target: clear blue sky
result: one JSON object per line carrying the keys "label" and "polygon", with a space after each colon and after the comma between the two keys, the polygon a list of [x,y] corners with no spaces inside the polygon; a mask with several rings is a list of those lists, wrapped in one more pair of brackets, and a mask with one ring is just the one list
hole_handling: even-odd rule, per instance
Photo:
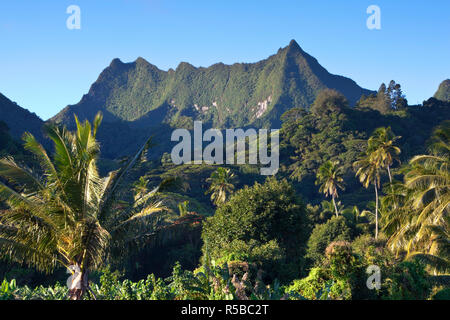
{"label": "clear blue sky", "polygon": [[[215,63],[253,62],[266,58],[295,39],[304,50],[316,58],[329,72],[353,78],[360,86],[377,90],[381,82],[388,82],[393,79],[400,83],[410,103],[419,103],[433,95],[441,81],[450,77],[450,0],[420,1],[354,0],[350,1],[322,0],[307,1],[221,0],[198,1],[142,0],[16,0],[0,2],[0,92],[46,120],[68,104],[76,104],[105,67],[117,56],[124,62],[134,61],[139,55],[162,69],[174,68],[183,60],[197,66],[208,66]],[[381,30],[370,30],[366,28],[367,8],[372,3],[381,8]],[[67,7],[73,3],[81,8],[81,30],[66,29]]]}

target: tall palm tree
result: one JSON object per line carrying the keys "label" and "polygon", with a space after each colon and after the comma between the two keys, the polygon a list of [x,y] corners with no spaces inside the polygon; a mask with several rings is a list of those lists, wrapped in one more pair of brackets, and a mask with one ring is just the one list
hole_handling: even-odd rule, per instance
{"label": "tall palm tree", "polygon": [[216,171],[214,171],[211,175],[206,181],[210,183],[210,186],[206,193],[206,194],[211,193],[211,201],[217,206],[226,201],[228,195],[232,193],[234,189],[233,181],[235,178],[234,172],[233,174],[230,169],[226,169],[220,166]]}
{"label": "tall palm tree", "polygon": [[381,167],[387,170],[390,183],[392,183],[392,177],[390,168],[395,160],[399,161],[398,156],[401,152],[400,148],[395,145],[396,141],[402,137],[398,136],[395,136],[390,127],[380,127],[375,130],[372,134],[368,140],[368,153],[372,153],[372,157],[379,161]]}
{"label": "tall palm tree", "polygon": [[[421,256],[428,255],[428,260],[432,256],[439,256],[447,262],[447,268],[449,268],[449,260],[450,248],[448,244],[450,201],[450,121],[446,121],[434,131],[429,148],[429,155],[419,155],[412,158],[405,169],[404,182],[401,186],[402,190],[402,196],[399,200],[399,206],[387,212],[385,228],[389,238],[388,243],[393,250],[405,250],[409,256],[420,254]],[[442,262],[439,266],[442,270]],[[435,258],[430,260],[439,261]]]}
{"label": "tall palm tree", "polygon": [[163,209],[160,202],[153,200],[160,187],[155,188],[141,197],[139,201],[129,204],[119,201],[118,191],[127,173],[136,164],[147,148],[148,142],[119,170],[111,172],[104,178],[100,177],[96,164],[100,149],[96,139],[97,130],[103,117],[98,113],[92,125],[87,121],[82,125],[75,116],[77,130],[73,132],[51,125],[46,127],[46,133],[53,142],[55,150],[53,160],[29,132],[24,135],[25,148],[36,156],[39,161],[43,174],[39,176],[31,170],[18,164],[11,158],[0,159],[0,177],[4,179],[0,184],[0,199],[6,199],[9,207],[0,217],[0,258],[9,257],[19,262],[24,262],[42,271],[50,272],[58,265],[64,266],[72,273],[69,290],[69,298],[76,300],[81,299],[89,288],[88,279],[89,272],[102,266],[114,252],[120,256],[131,247],[136,247],[137,240],[155,240],[166,227],[159,214]]}
{"label": "tall palm tree", "polygon": [[338,198],[338,189],[344,190],[342,174],[341,169],[337,166],[339,161],[331,161],[329,160],[321,165],[318,170],[315,183],[316,185],[320,185],[319,191],[327,196],[331,196],[336,216],[340,215],[339,214],[336,204],[335,199]]}
{"label": "tall palm tree", "polygon": [[361,159],[354,162],[353,165],[356,170],[356,176],[359,177],[360,182],[363,184],[364,188],[368,188],[370,184],[374,184],[375,196],[376,200],[375,213],[375,239],[378,239],[378,222],[379,200],[378,190],[380,187],[380,163],[376,157],[374,157],[370,154],[366,153],[362,155]]}

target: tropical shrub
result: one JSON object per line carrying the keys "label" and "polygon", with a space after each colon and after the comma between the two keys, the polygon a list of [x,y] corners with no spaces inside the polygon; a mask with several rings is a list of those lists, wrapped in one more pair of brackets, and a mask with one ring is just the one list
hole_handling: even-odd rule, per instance
{"label": "tropical shrub", "polygon": [[266,272],[264,277],[267,282],[271,282],[276,278],[283,280],[292,279],[299,275],[303,265],[304,246],[308,234],[307,225],[307,216],[305,206],[301,200],[296,196],[293,188],[286,180],[278,181],[274,178],[270,178],[263,184],[256,183],[253,187],[245,187],[237,192],[225,203],[218,208],[214,216],[207,219],[204,225],[202,236],[205,244],[204,252],[207,246],[212,259],[219,260],[226,256],[235,254],[249,262],[255,263]]}
{"label": "tropical shrub", "polygon": [[424,265],[417,261],[409,262],[411,261],[404,261],[393,267],[383,282],[382,286],[383,294],[382,298],[390,300],[422,300],[427,298],[431,289],[431,285],[425,270]]}
{"label": "tropical shrub", "polygon": [[352,229],[349,225],[349,223],[346,218],[342,216],[336,217],[334,216],[323,224],[316,225],[312,232],[310,237],[307,243],[307,252],[306,257],[310,259],[315,266],[321,263],[325,256],[325,250],[330,243],[338,240],[349,241],[352,239],[354,231]]}
{"label": "tropical shrub", "polygon": [[331,243],[326,249],[325,259],[322,266],[312,268],[309,274],[306,278],[294,281],[286,290],[288,292],[296,292],[308,299],[317,300],[345,300],[352,299],[355,294],[358,298],[362,294],[354,289],[359,289],[358,283],[360,283],[364,274],[364,270],[362,262],[359,257],[352,252],[350,243],[343,241],[337,241]]}

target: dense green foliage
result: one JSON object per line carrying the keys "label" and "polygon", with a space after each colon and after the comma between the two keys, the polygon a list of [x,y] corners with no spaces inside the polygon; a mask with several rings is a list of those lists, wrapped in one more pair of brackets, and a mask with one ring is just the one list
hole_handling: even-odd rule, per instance
{"label": "dense green foliage", "polygon": [[384,231],[390,237],[388,244],[393,250],[406,251],[408,256],[415,256],[431,264],[435,270],[445,272],[450,270],[450,248],[448,244],[450,219],[449,215],[450,195],[450,121],[446,121],[434,131],[428,150],[430,154],[414,156],[404,170],[404,182],[394,182],[384,198]]}
{"label": "dense green foliage", "polygon": [[[397,300],[412,299],[429,299],[432,281],[426,273],[423,265],[417,262],[404,262],[397,264],[393,258],[372,244],[367,246],[363,252],[356,253],[349,242],[341,241],[331,242],[327,248],[323,263],[319,266],[312,268],[307,278],[296,280],[287,288],[287,292],[294,291],[309,299],[331,299],[335,300],[362,299],[393,299]],[[367,273],[368,267],[374,264],[381,268],[381,287],[371,290],[366,286]]]}
{"label": "dense green foliage", "polygon": [[307,244],[307,253],[306,257],[312,260],[315,265],[319,265],[322,261],[324,252],[328,245],[334,241],[351,241],[354,236],[354,232],[348,222],[347,219],[342,216],[338,217],[333,217],[323,224],[317,224],[313,230]]}
{"label": "dense green foliage", "polygon": [[[305,198],[315,203],[323,199],[315,185],[317,171],[322,164],[329,160],[339,162],[345,184],[345,191],[341,191],[339,195],[341,202],[347,205],[362,205],[372,198],[372,190],[364,191],[355,176],[353,164],[367,147],[367,140],[376,128],[383,127],[390,127],[395,134],[402,137],[395,143],[400,146],[402,151],[398,158],[403,163],[415,155],[426,152],[426,141],[430,136],[434,127],[450,117],[450,109],[448,104],[431,99],[422,106],[410,106],[403,110],[392,110],[388,113],[384,114],[370,108],[347,108],[345,103],[335,106],[334,110],[322,114],[318,116],[301,108],[294,108],[285,113],[282,118],[280,157],[281,166],[280,174],[298,181],[296,188]],[[383,183],[388,179],[387,172],[383,170],[381,178]],[[336,101],[336,97],[328,95],[328,101]],[[322,99],[322,105],[327,106],[327,99]],[[398,166],[399,162],[394,160],[393,165]]]}
{"label": "dense green foliage", "polygon": [[383,82],[381,85],[376,95],[372,94],[368,96],[362,96],[356,105],[360,108],[367,108],[376,110],[383,114],[390,113],[393,109],[398,111],[407,108],[407,101],[404,96],[400,85],[391,80],[387,88]]}
{"label": "dense green foliage", "polygon": [[207,219],[204,225],[202,237],[205,244],[204,252],[208,251],[211,257],[218,261],[241,260],[256,263],[265,273],[265,278],[284,280],[289,277],[299,275],[304,265],[303,257],[304,251],[304,245],[308,235],[307,224],[307,218],[305,206],[295,194],[294,190],[286,180],[278,181],[274,179],[269,179],[263,184],[256,183],[252,188],[246,187],[236,192],[226,203],[219,207],[214,216]]}

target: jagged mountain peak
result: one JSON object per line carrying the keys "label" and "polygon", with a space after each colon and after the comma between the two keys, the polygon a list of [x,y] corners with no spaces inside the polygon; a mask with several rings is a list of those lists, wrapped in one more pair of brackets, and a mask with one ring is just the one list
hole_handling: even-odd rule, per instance
{"label": "jagged mountain peak", "polygon": [[435,98],[442,101],[450,101],[450,79],[443,80],[440,84],[438,89],[434,95],[434,99]]}
{"label": "jagged mountain peak", "polygon": [[196,67],[191,64],[187,62],[181,61],[183,62],[180,62],[175,71],[178,72],[182,70],[193,70],[197,69]]}
{"label": "jagged mountain peak", "polygon": [[145,59],[143,57],[139,56],[135,61],[136,64],[149,64],[149,62]]}
{"label": "jagged mountain peak", "polygon": [[319,90],[333,88],[343,93],[354,104],[362,94],[367,94],[372,92],[361,88],[351,79],[330,74],[311,56],[302,50],[295,40],[291,40],[287,46],[279,50],[278,53],[256,63],[236,63],[229,66],[219,62],[208,67],[196,67],[187,62],[181,62],[175,70],[165,71],[159,69],[141,57],[130,63],[124,63],[119,59],[114,59],[99,77],[79,103],[67,107],[51,120],[64,123],[71,123],[75,112],[80,118],[91,119],[98,110],[102,110],[106,122],[124,121],[141,126],[150,127],[164,123],[176,126],[185,118],[205,121],[216,127],[239,127],[251,125],[257,127],[279,125],[281,113],[295,106],[309,107]]}
{"label": "jagged mountain peak", "polygon": [[111,68],[119,67],[125,64],[118,58],[114,58],[111,62],[109,66]]}
{"label": "jagged mountain peak", "polygon": [[286,47],[289,51],[298,52],[303,52],[303,51],[298,43],[293,39],[288,43],[290,44]]}

